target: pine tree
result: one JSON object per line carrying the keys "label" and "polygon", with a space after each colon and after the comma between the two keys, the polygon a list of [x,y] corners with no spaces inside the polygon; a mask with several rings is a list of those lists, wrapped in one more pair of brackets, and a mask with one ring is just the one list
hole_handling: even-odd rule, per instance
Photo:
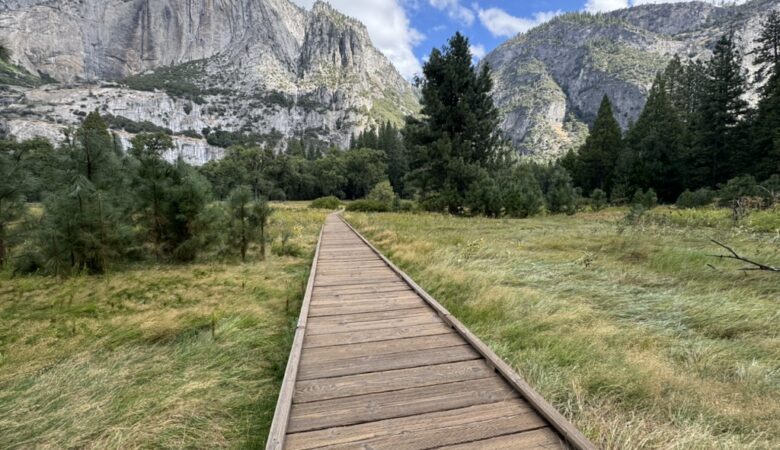
{"label": "pine tree", "polygon": [[740,136],[739,122],[747,112],[747,103],[744,99],[746,81],[742,70],[741,57],[731,36],[722,37],[716,44],[713,57],[706,65],[702,101],[695,125],[694,147],[693,151],[694,179],[698,187],[703,186],[714,186],[729,179],[735,171],[735,167],[743,165],[749,154]]}
{"label": "pine tree", "polygon": [[753,163],[751,172],[760,179],[764,179],[775,173],[780,173],[780,14],[773,10],[763,24],[761,32],[756,41],[757,47],[754,53],[754,62],[759,68],[757,72],[758,77],[757,81],[765,81],[761,94],[752,131],[752,150],[751,159]]}
{"label": "pine tree", "polygon": [[152,242],[155,257],[159,261],[167,250],[164,246],[169,225],[168,196],[171,187],[173,167],[161,157],[165,152],[173,147],[171,137],[164,133],[150,134],[141,133],[135,136],[132,141],[131,155],[138,161],[137,173],[134,182],[134,192],[138,202],[138,209],[143,221],[143,226]]}
{"label": "pine tree", "polygon": [[21,218],[25,210],[26,192],[30,190],[33,174],[29,172],[25,164],[25,159],[30,149],[28,145],[11,141],[0,141],[0,269],[4,266],[8,254],[10,226],[15,221]]}
{"label": "pine tree", "polygon": [[665,78],[659,74],[650,91],[647,102],[639,118],[627,134],[625,148],[619,164],[619,180],[629,188],[654,189],[663,201],[675,201],[684,188],[684,153],[684,126],[668,94],[670,90],[667,86]]}
{"label": "pine tree", "polygon": [[753,62],[758,68],[756,74],[758,83],[778,75],[778,71],[780,60],[780,12],[773,10],[768,15],[762,23],[760,34],[755,40],[756,47],[753,51],[754,58]]}
{"label": "pine tree", "polygon": [[533,172],[532,168],[526,165],[519,165],[509,170],[504,170],[499,178],[499,184],[501,192],[501,196],[506,214],[511,217],[522,218],[530,217],[539,213],[544,206],[544,197],[540,185]]}
{"label": "pine tree", "polygon": [[613,114],[613,110],[609,98],[605,95],[601,103],[595,122],[585,143],[579,150],[576,164],[574,168],[574,175],[577,185],[589,192],[597,188],[607,191],[611,190],[614,183],[616,165],[623,146],[621,129]]}
{"label": "pine tree", "polygon": [[75,134],[75,143],[71,147],[71,160],[74,165],[75,172],[83,176],[91,183],[100,188],[113,184],[115,180],[113,176],[118,168],[118,160],[114,148],[114,142],[106,124],[97,111],[89,113]]}
{"label": "pine tree", "polygon": [[409,165],[405,147],[399,130],[393,126],[390,122],[386,122],[380,129],[378,137],[378,145],[379,149],[384,151],[386,155],[388,178],[395,192],[402,196],[404,195],[404,178],[409,169]]}
{"label": "pine tree", "polygon": [[268,218],[272,211],[263,198],[255,199],[250,188],[246,186],[240,186],[231,192],[227,204],[231,220],[229,226],[230,241],[238,248],[242,261],[246,261],[246,255],[250,244],[259,238],[261,245],[261,257],[265,259],[265,230]]}
{"label": "pine tree", "polygon": [[40,254],[40,265],[52,272],[65,273],[75,270],[86,270],[93,273],[103,272],[113,260],[120,256],[124,251],[131,236],[129,221],[131,202],[126,188],[127,184],[120,159],[105,123],[97,112],[89,114],[75,132],[66,133],[65,142],[55,158],[56,166],[45,172],[48,179],[44,180],[49,192],[44,199],[44,213],[35,237]]}
{"label": "pine tree", "polygon": [[434,209],[445,208],[453,213],[461,213],[466,193],[471,185],[480,178],[483,169],[493,170],[502,156],[502,142],[498,129],[499,117],[491,96],[492,82],[487,64],[479,71],[473,66],[468,39],[458,32],[442,50],[434,49],[423,69],[424,78],[417,80],[422,94],[422,119],[408,119],[405,136],[405,140],[410,154],[410,170],[408,180],[422,196],[424,205]]}

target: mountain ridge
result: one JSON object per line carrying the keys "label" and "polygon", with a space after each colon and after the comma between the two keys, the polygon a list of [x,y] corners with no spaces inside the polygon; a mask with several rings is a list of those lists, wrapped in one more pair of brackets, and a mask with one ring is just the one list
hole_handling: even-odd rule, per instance
{"label": "mountain ridge", "polygon": [[[755,0],[738,6],[719,7],[700,2],[690,2],[642,5],[607,13],[568,13],[508,40],[486,56],[481,63],[491,65],[494,77],[494,98],[503,118],[502,127],[521,154],[543,160],[555,159],[570,149],[576,148],[584,142],[601,100],[606,93],[612,101],[617,119],[624,129],[639,116],[656,73],[662,70],[675,54],[686,60],[708,59],[711,54],[710,46],[721,36],[733,30],[738,45],[744,57],[744,70],[750,74],[754,71],[749,52],[757,35],[763,13],[770,8],[780,9],[780,0]],[[755,101],[755,93],[751,93],[748,100]]]}
{"label": "mountain ridge", "polygon": [[[170,129],[176,135],[177,151],[196,163],[204,163],[203,155],[219,155],[221,150],[209,144],[205,136],[192,151],[194,136],[205,129],[265,136],[299,137],[346,147],[352,134],[387,120],[399,124],[419,107],[414,89],[373,45],[364,25],[319,1],[308,11],[286,0],[129,0],[69,0],[63,1],[19,0],[0,3],[0,30],[6,30],[8,45],[20,70],[55,79],[61,84],[30,88],[17,86],[4,90],[5,103],[10,105],[2,118],[7,132],[23,139],[38,134],[57,136],[61,128],[75,124],[83,112],[97,108],[103,113]],[[73,39],[57,39],[52,34],[35,37],[40,29],[72,30]],[[284,146],[284,139],[264,139],[265,145]]]}

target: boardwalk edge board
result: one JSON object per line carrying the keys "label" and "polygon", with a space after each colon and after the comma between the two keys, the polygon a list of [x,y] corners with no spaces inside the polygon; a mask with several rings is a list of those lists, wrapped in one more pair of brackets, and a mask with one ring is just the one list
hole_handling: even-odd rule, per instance
{"label": "boardwalk edge board", "polygon": [[595,446],[572,424],[539,394],[491,349],[472,333],[444,307],[423,289],[412,279],[387,258],[371,243],[339,214],[339,218],[381,259],[438,313],[440,317],[474,348],[477,352],[483,356],[488,364],[519,392],[522,397],[559,432],[569,445],[576,449],[583,450],[596,450]]}
{"label": "boardwalk edge board", "polygon": [[279,450],[283,449],[292,404],[292,400],[299,367],[305,333],[314,285],[324,229],[324,224],[320,230],[317,245],[313,259],[297,325],[284,376],[266,445],[266,450]]}

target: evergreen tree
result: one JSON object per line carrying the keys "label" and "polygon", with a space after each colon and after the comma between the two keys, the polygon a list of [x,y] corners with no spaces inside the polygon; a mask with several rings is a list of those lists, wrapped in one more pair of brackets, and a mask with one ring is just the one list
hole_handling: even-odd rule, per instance
{"label": "evergreen tree", "polygon": [[386,153],[387,171],[389,180],[395,192],[400,195],[404,195],[404,178],[409,169],[408,159],[400,131],[389,122],[386,122],[380,129],[378,137],[378,147]]}
{"label": "evergreen tree", "polygon": [[134,181],[134,191],[138,204],[138,211],[148,235],[152,242],[155,256],[159,262],[166,250],[164,246],[167,234],[169,213],[168,196],[171,188],[173,167],[162,158],[163,153],[174,147],[171,137],[164,133],[148,134],[143,133],[135,136],[132,141],[131,154],[138,162],[136,177]]}
{"label": "evergreen tree", "polygon": [[405,134],[405,140],[410,156],[410,170],[408,180],[422,197],[424,205],[433,209],[445,208],[453,213],[461,212],[467,190],[481,177],[484,169],[494,169],[502,155],[502,143],[498,130],[499,117],[491,96],[492,82],[488,66],[484,65],[480,72],[473,66],[468,39],[458,32],[442,50],[434,49],[423,69],[424,78],[416,80],[422,95],[422,119],[408,119]]}
{"label": "evergreen tree", "polygon": [[0,141],[0,269],[4,266],[8,255],[10,225],[21,218],[25,210],[26,194],[31,188],[33,174],[28,171],[25,160],[30,150],[30,146],[23,143],[18,143],[14,141]]}
{"label": "evergreen tree", "polygon": [[131,233],[128,223],[131,205],[127,194],[125,176],[111,136],[105,123],[96,111],[88,115],[77,131],[66,133],[65,142],[55,158],[56,166],[43,173],[48,177],[44,181],[49,191],[44,200],[44,212],[35,238],[40,252],[40,266],[57,273],[81,270],[97,273],[104,271],[111,261],[121,255],[127,246]]}
{"label": "evergreen tree", "polygon": [[663,201],[675,201],[684,188],[684,152],[684,127],[668,94],[669,90],[664,77],[658,75],[651,89],[643,112],[627,134],[625,148],[619,164],[619,178],[622,184],[643,189],[653,188]]}
{"label": "evergreen tree", "polygon": [[742,70],[741,57],[731,36],[723,36],[716,44],[713,57],[706,65],[702,100],[695,126],[695,139],[693,153],[694,179],[697,186],[714,186],[730,178],[736,168],[744,165],[749,153],[741,136],[742,129],[737,126],[747,111],[747,103],[744,99],[746,81]]}
{"label": "evergreen tree", "polygon": [[229,229],[230,241],[238,250],[242,260],[245,261],[249,245],[259,237],[261,244],[261,257],[265,259],[265,230],[268,218],[272,211],[263,198],[255,199],[252,190],[246,186],[241,186],[232,191],[227,202],[230,218]]}
{"label": "evergreen tree", "polygon": [[347,197],[351,199],[365,198],[372,188],[386,177],[387,166],[385,162],[385,156],[383,152],[367,148],[360,148],[347,151],[342,154],[343,161],[344,175],[347,181],[344,190]]}
{"label": "evergreen tree", "polygon": [[496,180],[483,170],[473,183],[469,188],[465,195],[464,204],[472,215],[484,215],[490,217],[497,217],[501,215],[503,206],[502,192]]}
{"label": "evergreen tree", "polygon": [[199,246],[196,237],[197,218],[204,209],[211,193],[208,181],[180,159],[174,165],[163,159],[163,154],[174,146],[168,134],[160,133],[150,134],[142,133],[133,137],[131,154],[137,161],[137,170],[133,188],[138,203],[136,217],[140,219],[142,225],[151,241],[156,259],[160,260],[165,256],[172,256],[179,260],[185,261],[194,259]]}
{"label": "evergreen tree", "polygon": [[609,98],[605,95],[601,103],[596,119],[589,135],[584,145],[580,148],[574,170],[574,175],[576,183],[588,192],[597,188],[607,191],[610,191],[615,180],[615,170],[619,156],[622,150],[622,132],[618,123],[614,118],[612,106]]}
{"label": "evergreen tree", "polygon": [[75,141],[70,145],[71,159],[75,172],[83,176],[91,183],[98,187],[102,188],[115,182],[114,176],[118,168],[118,159],[114,147],[114,142],[106,124],[97,111],[89,113],[75,134]]}
{"label": "evergreen tree", "polygon": [[539,183],[534,174],[532,169],[527,165],[519,165],[514,168],[502,171],[498,181],[501,192],[501,196],[506,214],[511,217],[522,218],[530,217],[539,213],[544,206],[544,197]]}
{"label": "evergreen tree", "polygon": [[768,178],[771,174],[780,173],[780,64],[780,14],[773,10],[763,24],[761,32],[756,41],[757,46],[754,52],[754,63],[758,66],[757,81],[765,81],[761,94],[752,131],[752,153],[750,158],[753,163],[751,172],[761,179]]}
{"label": "evergreen tree", "polygon": [[559,163],[547,166],[536,166],[536,176],[539,181],[542,190],[544,194],[547,210],[552,213],[558,213],[573,214],[576,212],[577,194],[570,175]]}
{"label": "evergreen tree", "polygon": [[780,63],[780,12],[773,10],[768,15],[762,24],[760,34],[755,40],[756,47],[753,51],[754,58],[753,62],[758,68],[756,74],[758,82],[769,79],[778,75],[778,63]]}

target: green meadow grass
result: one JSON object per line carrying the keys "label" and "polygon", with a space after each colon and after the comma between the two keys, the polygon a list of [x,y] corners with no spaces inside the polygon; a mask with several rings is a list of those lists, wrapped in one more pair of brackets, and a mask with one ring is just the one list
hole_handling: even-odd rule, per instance
{"label": "green meadow grass", "polygon": [[316,240],[326,212],[305,209],[302,205],[277,205],[269,235],[278,236],[288,229],[289,241],[303,250],[301,257],[269,255],[267,262],[258,260],[256,253],[247,264],[209,259],[190,265],[139,264],[118,268],[103,276],[80,276],[64,279],[35,276],[11,278],[8,272],[0,274],[0,448],[257,448],[263,445],[271,421]]}
{"label": "green meadow grass", "polygon": [[[749,222],[734,228],[728,221],[728,211],[684,212],[658,208],[637,225],[629,226],[622,220],[626,210],[610,209],[601,212],[520,220],[453,217],[429,214],[347,214],[346,218],[508,362],[546,398],[575,423],[597,446],[607,449],[767,449],[780,447],[780,275],[739,271],[741,264],[715,259],[707,255],[723,253],[709,241],[710,237],[732,245],[745,255],[780,266],[780,233],[771,227],[779,221],[779,212],[760,213],[760,227]],[[653,215],[674,217],[658,221]]]}

